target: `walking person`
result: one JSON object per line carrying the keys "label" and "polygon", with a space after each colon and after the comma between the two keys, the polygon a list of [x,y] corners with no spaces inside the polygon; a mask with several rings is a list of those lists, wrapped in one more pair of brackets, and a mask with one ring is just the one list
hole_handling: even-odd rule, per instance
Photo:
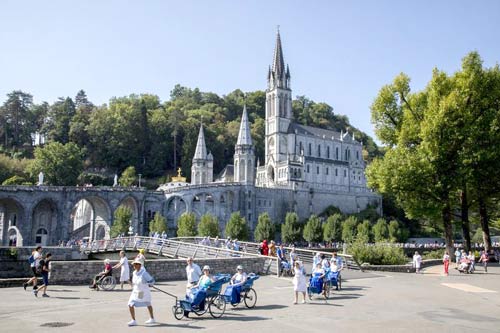
{"label": "walking person", "polygon": [[419,274],[420,272],[421,265],[422,261],[422,258],[418,251],[415,251],[415,253],[413,257],[413,266],[414,266],[416,270],[415,273]]}
{"label": "walking person", "polygon": [[137,324],[135,313],[135,307],[147,307],[149,314],[150,318],[144,324],[152,324],[156,323],[153,312],[153,308],[151,302],[151,292],[149,288],[150,285],[154,284],[154,280],[150,274],[146,271],[142,264],[142,261],[135,259],[132,263],[134,269],[132,281],[133,289],[130,297],[128,303],[129,310],[132,320],[128,322],[128,326],[136,326]]}
{"label": "walking person", "polygon": [[187,260],[186,272],[187,280],[187,288],[190,288],[196,285],[197,285],[198,282],[202,274],[202,272],[199,266],[195,262],[194,264],[193,258],[189,257]]}
{"label": "walking person", "polygon": [[444,269],[444,273],[447,277],[449,275],[449,271],[450,257],[448,251],[445,251],[443,258]]}
{"label": "walking person", "polygon": [[30,264],[30,267],[32,271],[33,275],[30,279],[23,284],[24,291],[25,289],[26,291],[28,284],[29,286],[32,282],[33,284],[33,293],[36,294],[38,279],[41,275],[41,271],[40,262],[42,258],[42,248],[41,246],[37,246],[35,250],[32,253],[28,260]]}
{"label": "walking person", "polygon": [[487,274],[487,268],[489,260],[489,258],[488,254],[486,250],[485,250],[483,251],[482,252],[479,261],[483,263],[484,270]]}
{"label": "walking person", "polygon": [[454,253],[455,257],[455,262],[456,264],[455,269],[458,269],[458,267],[461,261],[461,257],[462,253],[457,247]]}
{"label": "walking person", "polygon": [[42,297],[51,297],[46,293],[49,282],[49,275],[51,264],[50,265],[51,259],[51,253],[46,253],[45,258],[40,260],[41,274],[43,283],[38,289],[34,291],[34,295],[37,297],[39,292],[42,291]]}
{"label": "walking person", "polygon": [[120,259],[119,263],[114,266],[113,265],[113,269],[117,268],[121,268],[120,275],[120,281],[121,289],[123,290],[124,283],[126,282],[130,284],[131,287],[133,285],[132,284],[130,280],[130,272],[128,260],[126,256],[126,254],[124,250],[120,251]]}
{"label": "walking person", "polygon": [[302,303],[306,303],[306,293],[307,289],[306,282],[306,274],[305,270],[301,264],[301,262],[297,260],[294,264],[294,276],[293,280],[294,290],[294,300],[293,304],[297,304],[298,300],[298,294],[302,292],[303,298],[303,299]]}

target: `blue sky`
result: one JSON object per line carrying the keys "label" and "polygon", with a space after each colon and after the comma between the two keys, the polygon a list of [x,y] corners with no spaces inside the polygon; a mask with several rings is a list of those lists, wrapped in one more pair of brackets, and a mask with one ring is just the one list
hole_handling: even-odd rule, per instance
{"label": "blue sky", "polygon": [[500,62],[500,1],[258,1],[152,1],[55,1],[29,1],[5,0],[0,2],[0,102],[5,101],[5,94],[17,88],[33,94],[36,102],[45,101],[52,102],[61,96],[74,96],[79,89],[84,89],[95,104],[105,103],[113,96],[123,96],[132,93],[151,93],[159,95],[162,100],[168,99],[170,91],[176,83],[224,95],[237,88],[247,91],[265,90],[267,69],[271,63],[275,40],[276,25],[280,25],[285,61],[291,67],[293,96],[304,95],[318,102],[323,101],[333,106],[334,112],[348,116],[353,125],[373,136],[373,127],[370,122],[370,106],[379,89],[401,71],[412,77],[412,90],[420,90],[429,81],[433,67],[437,67],[450,73],[458,69],[463,55],[477,49],[488,67]]}

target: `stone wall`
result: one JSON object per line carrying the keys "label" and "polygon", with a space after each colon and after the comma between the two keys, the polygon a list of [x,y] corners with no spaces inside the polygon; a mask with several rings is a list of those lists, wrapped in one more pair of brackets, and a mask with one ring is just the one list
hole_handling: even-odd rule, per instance
{"label": "stone wall", "polygon": [[[14,278],[27,277],[32,275],[31,269],[28,260],[33,250],[33,247],[22,247],[12,248],[16,255],[12,255],[11,248],[7,247],[0,247],[0,278]],[[50,252],[53,260],[64,260],[62,261],[87,259],[87,255],[80,253],[79,248],[75,247],[71,248],[65,247],[44,247],[42,253],[44,255]]]}
{"label": "stone wall", "polygon": [[[54,261],[52,264],[52,270],[50,278],[52,284],[88,284],[95,274],[103,270],[104,266],[102,261]],[[254,257],[250,258],[234,258],[204,259],[196,260],[196,262],[202,269],[204,265],[210,265],[212,274],[223,273],[234,273],[237,265],[241,264],[247,273],[253,272],[260,274],[267,274],[267,258]],[[185,267],[186,263],[184,259],[159,259],[146,261],[145,266],[147,270],[157,281],[180,280],[186,279]],[[116,269],[113,275],[118,278],[120,274],[120,270]],[[117,264],[117,260],[112,260],[111,265]]]}

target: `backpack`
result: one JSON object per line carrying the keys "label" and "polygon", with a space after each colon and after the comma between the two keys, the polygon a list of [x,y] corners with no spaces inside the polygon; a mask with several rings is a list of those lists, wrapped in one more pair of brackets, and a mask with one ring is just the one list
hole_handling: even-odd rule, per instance
{"label": "backpack", "polygon": [[29,264],[32,265],[35,261],[34,254],[31,254],[31,255],[28,259]]}

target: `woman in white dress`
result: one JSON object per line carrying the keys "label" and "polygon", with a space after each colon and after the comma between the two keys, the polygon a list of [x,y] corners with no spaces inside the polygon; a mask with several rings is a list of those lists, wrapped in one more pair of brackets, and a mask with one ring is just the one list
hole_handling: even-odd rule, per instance
{"label": "woman in white dress", "polygon": [[154,280],[151,276],[145,269],[142,265],[141,261],[136,259],[132,263],[134,269],[132,281],[133,285],[133,288],[128,304],[132,320],[128,322],[128,326],[136,326],[137,324],[135,317],[135,307],[147,307],[150,317],[151,318],[144,323],[146,324],[152,324],[156,323],[153,313],[153,308],[151,304],[151,293],[148,285],[154,284]]}
{"label": "woman in white dress", "polygon": [[121,288],[123,291],[123,286],[125,282],[128,282],[132,287],[132,284],[130,280],[130,272],[128,260],[126,256],[125,251],[121,250],[123,251],[120,251],[120,259],[119,263],[114,266],[113,265],[113,269],[117,268],[121,268],[120,277],[120,282]]}
{"label": "woman in white dress", "polygon": [[303,294],[303,299],[302,303],[306,303],[306,293],[307,289],[306,282],[306,273],[300,261],[296,260],[294,266],[294,276],[293,280],[294,288],[295,295],[293,304],[297,304],[298,300],[298,296],[299,292]]}

